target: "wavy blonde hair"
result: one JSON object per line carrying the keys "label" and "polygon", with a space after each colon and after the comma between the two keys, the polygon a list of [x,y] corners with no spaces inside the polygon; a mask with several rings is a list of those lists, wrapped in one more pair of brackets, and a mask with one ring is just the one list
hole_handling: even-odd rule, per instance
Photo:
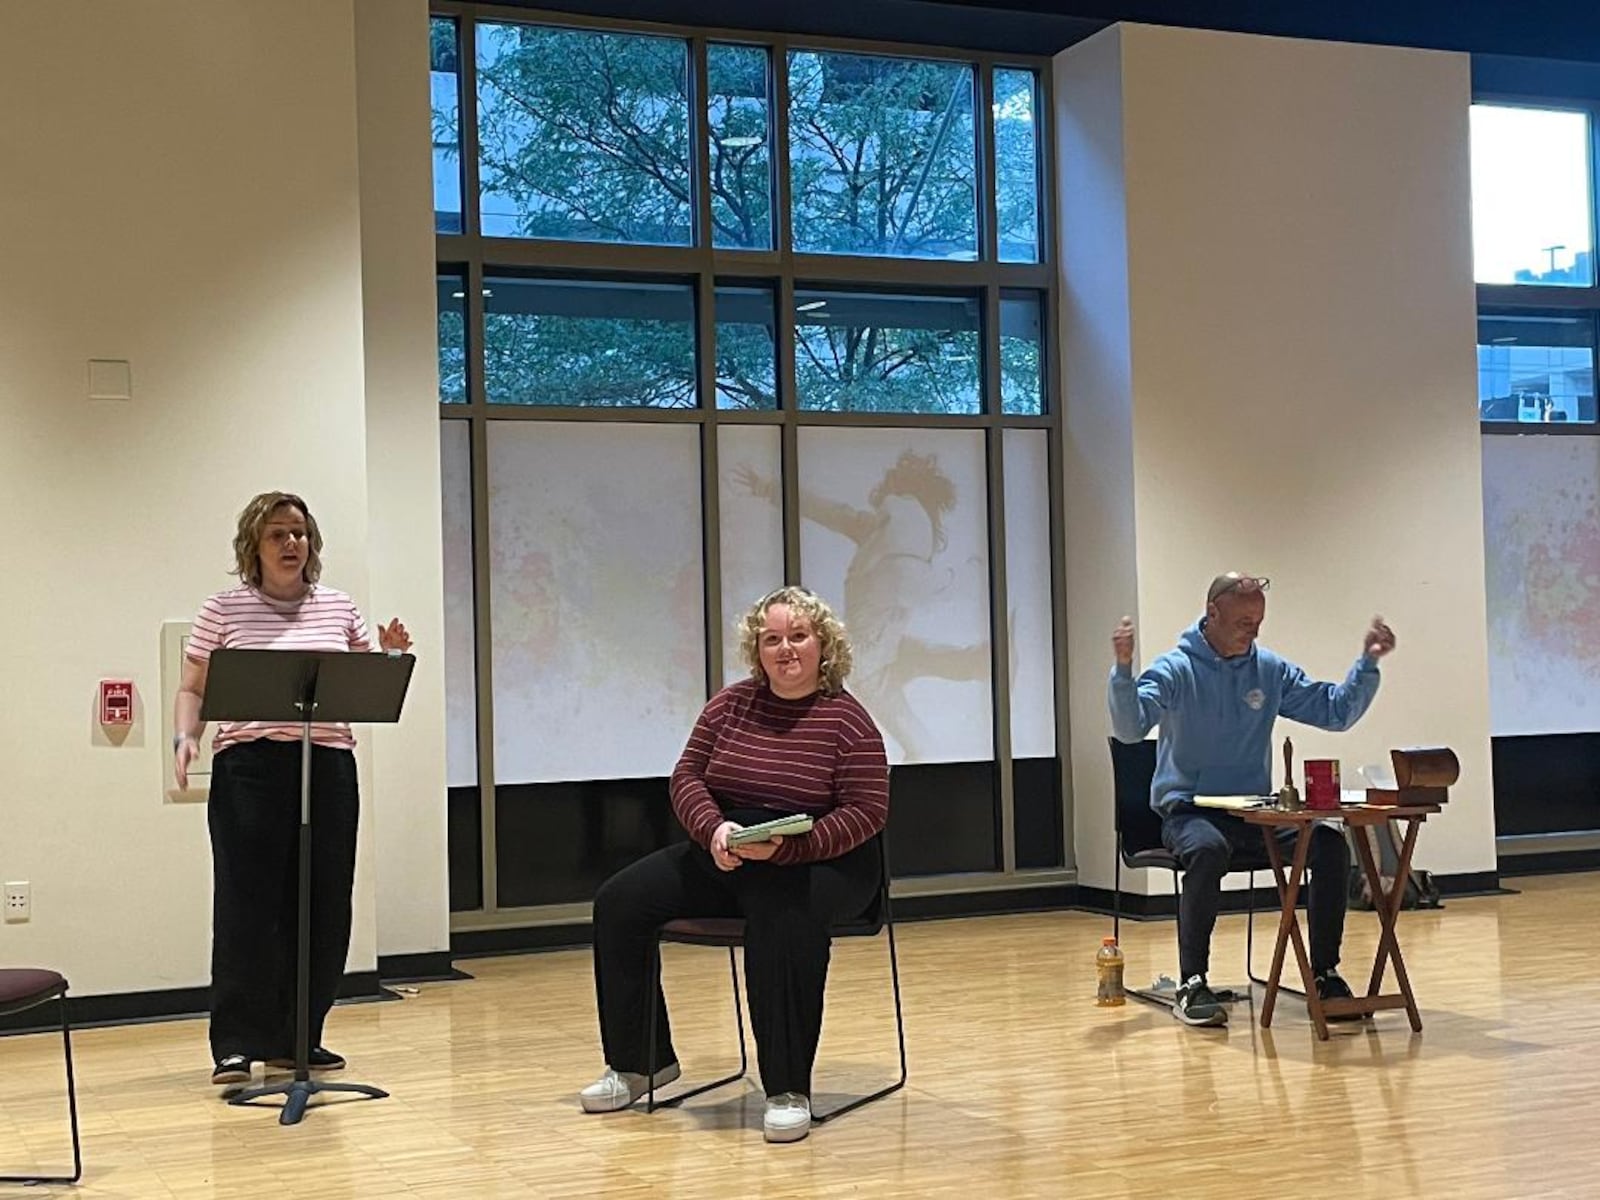
{"label": "wavy blonde hair", "polygon": [[239,515],[236,534],[233,544],[235,564],[232,574],[258,588],[262,583],[259,553],[265,526],[280,508],[295,507],[304,516],[308,534],[307,558],[301,575],[308,584],[314,584],[319,580],[322,567],[320,552],[323,546],[323,539],[316,520],[303,499],[292,493],[274,491],[260,494],[253,498]]}
{"label": "wavy blonde hair", "polygon": [[844,682],[853,667],[853,652],[846,628],[827,603],[810,591],[796,586],[785,586],[763,596],[749,609],[738,624],[740,656],[755,678],[767,681],[760,663],[758,642],[768,610],[776,604],[786,605],[792,612],[806,618],[820,641],[819,689],[826,694],[835,695],[842,691]]}

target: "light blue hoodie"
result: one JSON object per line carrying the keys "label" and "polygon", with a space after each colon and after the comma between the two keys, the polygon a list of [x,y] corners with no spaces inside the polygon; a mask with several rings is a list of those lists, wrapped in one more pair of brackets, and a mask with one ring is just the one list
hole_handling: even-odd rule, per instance
{"label": "light blue hoodie", "polygon": [[1313,681],[1298,667],[1257,643],[1244,655],[1223,659],[1204,638],[1201,619],[1183,633],[1177,648],[1160,656],[1135,680],[1130,666],[1114,665],[1108,687],[1113,734],[1125,744],[1142,740],[1153,726],[1160,725],[1151,806],[1162,815],[1196,795],[1264,795],[1272,789],[1272,728],[1278,715],[1325,730],[1342,731],[1354,725],[1369,707],[1380,685],[1378,661],[1363,654],[1341,684]]}

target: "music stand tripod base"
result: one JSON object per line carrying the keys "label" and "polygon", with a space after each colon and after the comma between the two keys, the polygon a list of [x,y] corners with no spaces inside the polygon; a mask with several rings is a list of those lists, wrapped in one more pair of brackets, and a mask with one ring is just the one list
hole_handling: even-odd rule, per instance
{"label": "music stand tripod base", "polygon": [[364,1099],[385,1099],[389,1093],[372,1085],[312,1080],[308,1069],[311,875],[311,774],[313,721],[392,723],[398,721],[415,657],[315,651],[218,649],[211,654],[201,720],[292,721],[301,725],[300,819],[298,857],[295,1076],[291,1081],[243,1088],[227,1098],[230,1105],[246,1107],[267,1096],[285,1096],[278,1123],[291,1126],[301,1121],[312,1096],[323,1092],[352,1094]]}
{"label": "music stand tripod base", "polygon": [[279,1095],[286,1097],[279,1118],[280,1125],[292,1125],[300,1122],[312,1096],[321,1093],[354,1093],[365,1099],[386,1099],[390,1093],[374,1086],[355,1083],[327,1082],[299,1077],[298,1071],[296,1079],[283,1083],[259,1085],[245,1088],[228,1097],[228,1104],[236,1106],[251,1106],[264,1097]]}

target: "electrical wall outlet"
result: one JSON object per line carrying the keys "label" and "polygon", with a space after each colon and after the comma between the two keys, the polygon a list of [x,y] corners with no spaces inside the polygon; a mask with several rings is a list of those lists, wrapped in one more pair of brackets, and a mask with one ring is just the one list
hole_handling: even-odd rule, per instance
{"label": "electrical wall outlet", "polygon": [[9,881],[4,884],[4,920],[8,923],[27,922],[31,916],[31,884],[26,881]]}

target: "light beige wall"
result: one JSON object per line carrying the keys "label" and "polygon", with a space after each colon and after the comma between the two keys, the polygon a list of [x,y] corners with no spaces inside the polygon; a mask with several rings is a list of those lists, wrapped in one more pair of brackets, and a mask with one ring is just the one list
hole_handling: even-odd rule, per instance
{"label": "light beige wall", "polygon": [[[158,657],[161,621],[190,618],[206,594],[227,586],[233,519],[252,493],[282,486],[310,499],[328,538],[325,579],[384,612],[437,582],[437,534],[423,544],[412,592],[374,595],[392,576],[373,561],[410,508],[368,513],[402,477],[424,493],[437,466],[436,416],[426,400],[432,441],[424,447],[396,424],[374,434],[374,470],[369,480],[362,273],[363,252],[357,147],[355,38],[352,0],[64,0],[47,5],[0,5],[0,44],[29,47],[0,76],[0,217],[7,269],[0,276],[0,501],[7,513],[12,565],[2,586],[9,636],[7,718],[0,722],[0,877],[32,881],[34,920],[0,927],[0,956],[60,966],[83,994],[192,986],[206,982],[210,886],[204,805],[166,800],[171,758],[160,737]],[[368,737],[361,756],[366,808],[350,969],[371,969],[377,953],[373,830],[390,772]],[[132,677],[140,697],[136,724],[121,745],[101,735],[92,715],[96,679]],[[132,401],[88,401],[85,362],[93,356],[132,361]],[[405,614],[438,645],[437,614]],[[401,944],[435,944],[435,929]]]}
{"label": "light beige wall", "polygon": [[[1328,735],[1284,723],[1301,755],[1341,757],[1347,768],[1384,759],[1390,745],[1447,743],[1462,755],[1463,779],[1446,814],[1430,826],[1418,860],[1447,873],[1494,869],[1478,434],[1474,404],[1474,298],[1470,254],[1468,155],[1469,64],[1461,55],[1132,26],[1098,36],[1119,46],[1131,373],[1127,392],[1068,394],[1067,405],[1125,405],[1131,413],[1140,659],[1160,654],[1202,610],[1204,582],[1233,566],[1274,577],[1264,641],[1320,677],[1340,677],[1357,655],[1366,621],[1381,611],[1401,639],[1373,712],[1349,735]],[[1073,697],[1102,693],[1107,651],[1073,667]],[[1074,723],[1074,752],[1092,753],[1099,728]],[[1103,539],[1069,509],[1074,543]],[[1100,236],[1063,218],[1064,243]],[[1092,62],[1104,91],[1110,51]],[[1061,190],[1075,185],[1064,163]],[[1076,811],[1092,807],[1080,790]]]}
{"label": "light beige wall", "polygon": [[[1136,515],[1134,510],[1131,330],[1129,325],[1128,232],[1124,199],[1125,162],[1121,86],[1121,30],[1116,26],[1067,50],[1056,59],[1054,77],[1056,161],[1059,175],[1061,354],[1065,402],[1063,471],[1067,557],[1066,588],[1074,841],[1080,882],[1109,888],[1113,881],[1115,835],[1106,697],[1110,632],[1122,614],[1137,616]],[[1137,892],[1152,883],[1138,871],[1124,880]]]}
{"label": "light beige wall", "polygon": [[376,881],[377,949],[380,956],[445,950],[449,947],[445,757],[444,658],[436,311],[427,0],[355,0],[370,559],[375,621],[400,614],[415,641],[418,658],[403,724],[372,731],[373,768],[367,777],[379,869]]}

